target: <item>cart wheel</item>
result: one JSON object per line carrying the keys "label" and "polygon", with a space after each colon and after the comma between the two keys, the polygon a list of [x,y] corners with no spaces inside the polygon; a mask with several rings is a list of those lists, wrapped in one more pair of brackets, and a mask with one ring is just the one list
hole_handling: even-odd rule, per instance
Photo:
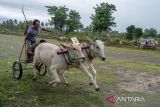
{"label": "cart wheel", "polygon": [[45,65],[41,64],[37,65],[36,66],[37,71],[38,69],[38,73],[40,76],[44,76],[45,75],[47,71],[47,67]]}
{"label": "cart wheel", "polygon": [[22,76],[23,69],[22,68],[22,64],[20,62],[16,61],[13,63],[13,75],[15,79],[20,80]]}

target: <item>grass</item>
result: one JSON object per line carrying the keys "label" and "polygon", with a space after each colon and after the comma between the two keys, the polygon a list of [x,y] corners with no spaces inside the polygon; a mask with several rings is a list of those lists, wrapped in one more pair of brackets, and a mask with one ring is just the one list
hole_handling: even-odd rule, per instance
{"label": "grass", "polygon": [[146,62],[130,60],[114,60],[110,61],[110,64],[117,66],[126,68],[130,70],[142,72],[160,72],[160,64],[157,64]]}
{"label": "grass", "polygon": [[136,49],[132,48],[126,48],[112,47],[106,47],[106,51],[108,52],[115,53],[119,54],[120,53],[130,54],[134,56],[140,56],[144,57],[144,56],[154,59],[160,59],[160,53],[159,55],[160,51],[160,50],[152,50],[138,49],[134,48]]}
{"label": "grass", "polygon": [[[66,73],[66,77],[70,84],[71,85],[67,86],[63,82],[59,84],[54,88],[47,84],[49,78],[47,74],[45,77],[38,77],[38,80],[34,83],[32,79],[33,77],[33,73],[32,69],[24,71],[22,78],[20,81],[14,79],[12,73],[12,67],[13,61],[15,61],[18,57],[23,43],[24,37],[9,35],[0,35],[0,106],[7,107],[29,107],[27,106],[34,107],[107,107],[105,106],[111,107],[115,106],[106,101],[105,98],[109,95],[115,93],[119,95],[143,95],[150,100],[155,100],[153,103],[149,101],[144,104],[134,104],[133,106],[130,104],[125,104],[121,103],[116,106],[128,107],[132,106],[133,107],[150,107],[151,104],[155,107],[159,104],[158,95],[148,95],[141,93],[136,93],[132,92],[120,91],[115,84],[119,83],[118,76],[113,70],[110,66],[120,66],[128,69],[137,71],[142,72],[159,72],[159,68],[160,66],[152,63],[134,61],[134,60],[119,59],[117,60],[107,60],[111,57],[107,55],[105,56],[110,57],[104,62],[97,60],[95,61],[97,73],[97,80],[101,90],[100,92],[96,92],[93,86],[88,85],[90,81],[86,75],[77,69],[71,69]],[[158,51],[146,51],[141,50],[124,48],[106,47],[105,50],[110,52],[111,54],[116,52],[117,53],[125,53],[130,54],[141,55],[141,53],[147,53],[142,55],[148,56],[146,55],[154,55],[154,57],[159,57]],[[56,44],[63,43],[58,41],[54,40],[47,39],[47,41]],[[133,80],[125,80],[129,82]]]}
{"label": "grass", "polygon": [[[70,86],[67,86],[63,84],[63,83],[54,88],[48,85],[46,85],[47,80],[48,82],[48,76],[39,78],[36,82],[33,82],[32,77],[33,72],[28,70],[24,72],[22,80],[18,81],[13,78],[12,76],[12,72],[8,69],[4,71],[2,70],[3,68],[1,67],[1,72],[0,91],[2,94],[0,95],[1,97],[1,104],[3,101],[3,105],[10,106],[14,105],[15,106],[23,106],[27,105],[34,106],[51,106],[53,105],[62,107],[87,106],[96,105],[102,107],[104,106],[103,97],[104,96],[97,96],[97,94],[94,90],[94,89],[89,86],[87,81],[88,81],[88,78],[84,76],[84,74],[80,72],[78,72],[74,69],[69,72],[66,76],[70,82]],[[75,77],[73,79],[72,75],[73,76]]]}
{"label": "grass", "polygon": [[[75,69],[71,69],[66,75],[67,78],[71,85],[67,86],[63,83],[57,85],[59,86],[53,88],[45,83],[48,82],[48,76],[43,77],[39,77],[39,79],[35,82],[32,81],[33,72],[32,70],[28,70],[24,71],[23,75],[22,80],[19,81],[14,79],[12,73],[12,67],[13,61],[14,61],[18,58],[22,44],[23,44],[23,38],[18,36],[8,35],[0,35],[0,50],[1,48],[0,55],[0,106],[5,106],[9,107],[16,106],[22,106],[26,107],[31,106],[46,106],[67,107],[73,107],[77,106],[82,107],[80,106],[88,107],[95,106],[99,107],[103,107],[105,104],[104,96],[101,94],[96,92],[93,87],[88,85],[89,81],[88,77],[83,74],[80,70]],[[48,41],[55,44],[59,44],[59,42],[52,40],[47,39],[47,42]],[[106,84],[103,81],[102,84]]]}

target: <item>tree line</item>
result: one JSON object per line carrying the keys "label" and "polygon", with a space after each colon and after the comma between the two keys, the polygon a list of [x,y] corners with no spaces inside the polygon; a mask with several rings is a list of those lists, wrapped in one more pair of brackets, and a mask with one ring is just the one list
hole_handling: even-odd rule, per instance
{"label": "tree line", "polygon": [[137,39],[141,38],[141,37],[145,38],[150,37],[157,38],[155,37],[160,37],[160,34],[158,34],[157,30],[153,28],[145,29],[143,32],[143,29],[138,27],[135,27],[135,25],[131,25],[127,27],[126,30],[126,38],[130,40]]}
{"label": "tree line", "polygon": [[[25,28],[26,24],[26,22],[24,21],[19,21],[16,19],[9,19],[5,21],[2,21],[2,23],[0,23],[0,32],[19,32],[17,33],[22,32],[23,32]],[[41,25],[41,26],[46,28],[50,28],[49,23],[43,22],[42,20]],[[32,25],[32,20],[30,20],[28,21],[29,25]]]}
{"label": "tree line", "polygon": [[[85,28],[81,21],[81,17],[79,13],[75,10],[70,9],[65,6],[46,6],[47,10],[47,11],[50,16],[51,17],[47,23],[45,22],[41,22],[41,26],[44,27],[52,29],[61,33],[62,34],[70,34],[74,32],[76,32],[77,36],[79,34],[83,34],[84,36],[93,35],[97,35],[101,37],[112,36],[120,37],[129,40],[133,40],[138,39],[141,37],[160,37],[160,34],[158,34],[157,30],[153,28],[143,30],[143,29],[134,25],[131,25],[126,28],[126,32],[122,33],[120,33],[117,31],[112,31],[112,28],[116,26],[115,18],[113,15],[113,13],[117,11],[115,5],[106,3],[102,3],[98,4],[94,7],[93,8],[95,12],[95,13],[90,16],[91,22],[91,24]],[[0,25],[0,32],[20,32],[24,31],[26,25],[24,21],[18,21],[15,19],[8,19],[10,20],[3,21]],[[27,21],[31,24],[32,23],[31,19],[30,21]]]}
{"label": "tree line", "polygon": [[67,7],[63,6],[46,6],[47,10],[48,8],[48,13],[51,17],[51,19],[49,21],[50,24],[55,26],[53,27],[58,30],[62,33],[63,31],[67,32],[82,31],[86,31],[88,29],[93,32],[99,32],[99,34],[104,31],[108,31],[107,32],[111,31],[111,27],[113,27],[117,24],[114,21],[115,18],[111,15],[116,11],[116,9],[115,5],[106,3],[102,3],[99,5],[95,5],[97,6],[92,8],[95,10],[95,14],[92,14],[90,18],[91,18],[92,22],[89,27],[84,28],[83,25],[80,20],[81,18],[79,12],[78,12],[75,10],[69,10]]}

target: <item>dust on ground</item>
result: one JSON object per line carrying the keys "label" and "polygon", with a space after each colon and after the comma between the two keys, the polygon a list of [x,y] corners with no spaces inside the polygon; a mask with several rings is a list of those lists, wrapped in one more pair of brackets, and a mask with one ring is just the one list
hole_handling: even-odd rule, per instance
{"label": "dust on ground", "polygon": [[143,73],[139,72],[131,71],[124,68],[115,68],[117,69],[113,71],[117,73],[118,73],[120,82],[116,85],[121,89],[119,90],[126,90],[132,92],[142,92],[146,93],[155,94],[160,92],[160,73],[151,73],[141,72]]}

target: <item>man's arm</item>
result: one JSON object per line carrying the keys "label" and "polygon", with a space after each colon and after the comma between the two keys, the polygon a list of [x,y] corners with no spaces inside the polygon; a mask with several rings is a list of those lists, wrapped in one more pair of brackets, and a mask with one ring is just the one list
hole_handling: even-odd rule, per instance
{"label": "man's arm", "polygon": [[26,39],[31,33],[32,35],[32,30],[31,26],[28,26],[28,29],[26,31]]}
{"label": "man's arm", "polygon": [[43,28],[41,30],[49,32],[51,32],[53,31]]}

